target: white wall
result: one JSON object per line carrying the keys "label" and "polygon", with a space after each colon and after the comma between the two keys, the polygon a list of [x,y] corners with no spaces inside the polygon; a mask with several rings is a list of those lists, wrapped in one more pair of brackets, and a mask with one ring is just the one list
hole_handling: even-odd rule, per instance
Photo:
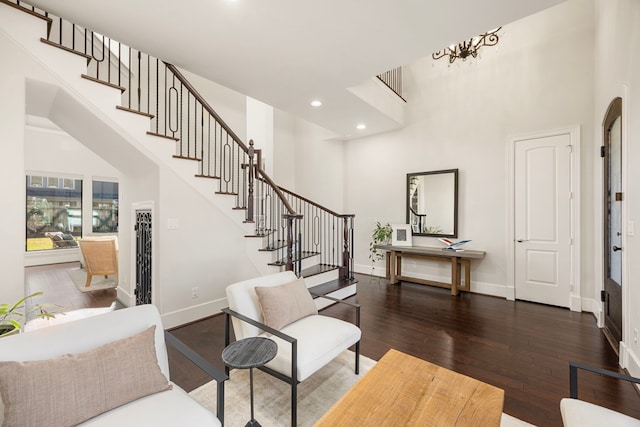
{"label": "white wall", "polygon": [[243,142],[248,144],[246,132],[246,96],[181,68],[180,71],[185,77],[203,97],[215,111]]}
{"label": "white wall", "polygon": [[[578,0],[567,2],[548,10],[503,27],[497,48],[485,47],[480,59],[454,63],[449,68],[445,60],[435,62],[429,57],[405,66],[405,85],[407,104],[407,124],[402,130],[346,142],[345,185],[346,210],[356,214],[355,263],[357,271],[369,273],[368,246],[375,222],[406,223],[406,173],[459,168],[459,238],[473,239],[468,248],[487,251],[486,258],[474,266],[474,290],[503,296],[507,278],[506,226],[507,222],[507,143],[509,136],[576,126],[582,129],[582,180],[587,183],[582,199],[582,234],[585,248],[582,263],[583,296],[594,298],[592,261],[593,197],[589,188],[592,178],[593,128],[592,124],[593,98],[593,1]],[[426,277],[449,277],[449,270],[429,263],[408,262],[403,265],[405,271]],[[434,239],[419,237],[413,244],[438,246]],[[378,263],[377,274],[384,274],[384,264]]]}
{"label": "white wall", "polygon": [[295,123],[297,119],[292,115],[281,110],[274,109],[274,157],[273,162],[274,172],[272,179],[281,186],[291,191],[295,192],[295,176],[296,166],[295,157],[296,145]]}
{"label": "white wall", "polygon": [[[640,151],[637,140],[640,133],[640,52],[640,32],[638,26],[640,19],[640,3],[635,0],[597,0],[596,2],[595,77],[594,137],[597,146],[602,144],[602,122],[611,101],[618,96],[623,99],[623,216],[625,221],[633,221],[637,230],[640,219],[640,171],[636,166],[640,161]],[[636,309],[640,298],[640,266],[636,260],[640,255],[640,245],[635,234],[629,236],[628,222],[623,224],[623,339],[620,355],[621,366],[627,367],[632,375],[636,376],[640,375],[640,343],[634,340],[634,330],[640,330],[640,312]],[[594,228],[595,242],[593,258],[597,267],[594,274],[596,278],[594,290],[602,289],[603,274],[602,269],[603,250],[602,243],[602,206],[596,202],[594,215],[596,219]],[[593,184],[596,197],[602,193],[602,161],[594,152],[593,159],[594,163]]]}
{"label": "white wall", "polygon": [[[24,176],[24,168],[25,82],[23,76],[9,71],[8,67],[0,67],[0,91],[3,95],[0,99],[0,127],[3,131],[0,144],[3,154],[0,158],[0,190],[3,195],[3,213],[0,219],[0,233],[3,237],[3,243],[0,247],[0,266],[3,272],[3,283],[0,300],[4,303],[15,302],[24,295],[24,263],[25,204],[26,190],[24,185],[15,185],[25,180],[17,178]],[[16,65],[23,66],[30,63],[9,40],[0,33],[0,55],[6,59],[9,54]]]}
{"label": "white wall", "polygon": [[340,141],[329,139],[333,134],[320,127],[301,119],[296,119],[295,126],[296,143],[295,150],[295,185],[297,194],[312,200],[337,213],[352,213],[344,211],[344,144]]}

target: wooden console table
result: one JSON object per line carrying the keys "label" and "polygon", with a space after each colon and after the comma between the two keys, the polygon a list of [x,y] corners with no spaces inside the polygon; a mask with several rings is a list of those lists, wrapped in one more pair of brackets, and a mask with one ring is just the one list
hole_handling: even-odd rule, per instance
{"label": "wooden console table", "polygon": [[[466,250],[458,252],[431,247],[409,246],[376,245],[378,249],[386,250],[386,277],[390,279],[390,284],[396,284],[400,281],[407,281],[420,284],[450,288],[452,295],[457,295],[459,290],[470,291],[471,276],[470,269],[470,259],[483,259],[486,253],[484,251]],[[447,283],[406,276],[402,275],[402,258],[411,258],[451,263],[451,283]],[[461,267],[464,266],[465,281],[463,286],[461,283]]]}
{"label": "wooden console table", "polygon": [[384,427],[407,426],[471,426],[496,427],[500,425],[503,408],[504,396],[503,390],[491,385],[395,350],[391,348],[376,365],[318,420],[314,427],[353,426],[369,426]]}

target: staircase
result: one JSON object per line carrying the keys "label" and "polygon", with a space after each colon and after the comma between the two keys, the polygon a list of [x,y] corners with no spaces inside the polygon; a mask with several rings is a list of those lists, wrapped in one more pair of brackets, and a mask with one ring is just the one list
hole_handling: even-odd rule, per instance
{"label": "staircase", "polygon": [[[256,254],[250,256],[263,274],[288,269],[304,278],[312,293],[342,299],[356,294],[356,281],[353,276],[353,237],[354,215],[337,213],[275,184],[262,168],[262,153],[250,142],[246,145],[222,119],[176,67],[144,53],[19,1],[0,0],[1,6],[14,8],[46,23],[46,38],[40,38],[41,42],[72,57],[78,57],[86,61],[86,73],[82,74],[82,79],[105,87],[105,91],[117,94],[119,103],[112,106],[119,110],[143,118],[150,123],[145,135],[157,139],[170,148],[163,154],[174,158],[172,168],[192,184],[195,189],[213,199],[214,203],[228,210],[228,215],[242,222],[246,228],[247,245]],[[215,195],[211,196],[209,184],[212,180],[216,185]],[[108,105],[113,96],[109,93],[101,103]],[[320,309],[329,304],[324,300],[316,300]]]}

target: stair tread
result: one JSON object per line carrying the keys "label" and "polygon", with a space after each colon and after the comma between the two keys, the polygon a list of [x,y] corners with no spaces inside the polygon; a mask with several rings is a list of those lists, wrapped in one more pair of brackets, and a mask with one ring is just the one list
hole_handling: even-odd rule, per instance
{"label": "stair tread", "polygon": [[284,248],[287,246],[287,242],[285,241],[279,240],[281,241],[276,241],[273,247],[269,248],[262,248],[258,250],[260,251],[276,251],[280,249]]}
{"label": "stair tread", "polygon": [[102,80],[95,77],[90,76],[86,74],[82,74],[81,77],[90,81],[104,85],[111,88],[119,90],[123,93],[126,89],[125,87]]}
{"label": "stair tread", "polygon": [[78,51],[55,42],[53,42],[45,38],[40,38],[41,42],[46,44],[63,50],[67,52],[75,54],[84,58],[89,62],[92,58],[91,56]]}
{"label": "stair tread", "polygon": [[175,137],[169,136],[162,134],[149,131],[147,131],[146,134],[152,136],[173,140],[177,142],[181,140],[180,139]]}
{"label": "stair tread", "polygon": [[[314,252],[302,251],[301,254],[301,259],[304,259],[309,258],[316,255],[319,255],[319,252]],[[277,266],[282,266],[286,265],[286,259],[281,259],[274,262],[268,264],[268,265]]]}
{"label": "stair tread", "polygon": [[151,114],[141,111],[122,106],[116,106],[117,109],[128,112],[144,116],[145,117],[149,117],[147,118],[153,119],[155,116]]}
{"label": "stair tread", "polygon": [[302,270],[301,273],[301,277],[309,277],[330,271],[336,270],[340,267],[338,266],[326,264],[318,264],[313,266],[312,266]]}
{"label": "stair tread", "polygon": [[313,294],[321,295],[325,295],[330,293],[352,285],[358,283],[358,279],[352,278],[354,279],[337,279],[318,285],[311,287],[310,290]]}

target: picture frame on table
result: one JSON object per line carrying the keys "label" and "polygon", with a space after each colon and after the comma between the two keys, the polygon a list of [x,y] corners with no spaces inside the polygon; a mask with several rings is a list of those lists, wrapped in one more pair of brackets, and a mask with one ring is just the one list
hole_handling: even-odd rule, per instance
{"label": "picture frame on table", "polygon": [[412,230],[410,224],[392,224],[392,246],[412,246]]}

